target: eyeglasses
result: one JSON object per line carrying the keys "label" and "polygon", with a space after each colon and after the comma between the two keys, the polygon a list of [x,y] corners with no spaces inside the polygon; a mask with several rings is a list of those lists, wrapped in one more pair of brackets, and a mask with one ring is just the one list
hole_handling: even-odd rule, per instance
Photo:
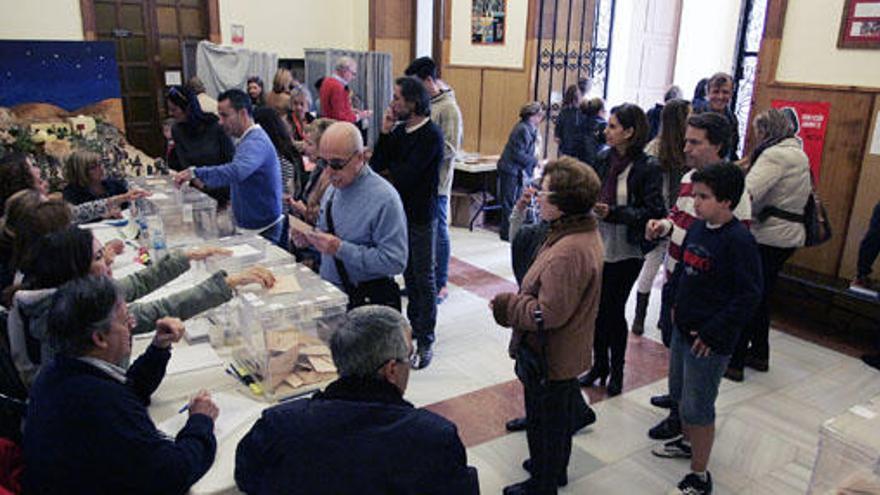
{"label": "eyeglasses", "polygon": [[552,195],[556,193],[552,191],[546,191],[540,190],[535,192],[535,195],[538,197],[548,198],[552,196]]}
{"label": "eyeglasses", "polygon": [[348,158],[344,159],[325,159],[325,163],[333,170],[341,170],[346,167],[355,156],[358,155],[359,151],[354,151]]}

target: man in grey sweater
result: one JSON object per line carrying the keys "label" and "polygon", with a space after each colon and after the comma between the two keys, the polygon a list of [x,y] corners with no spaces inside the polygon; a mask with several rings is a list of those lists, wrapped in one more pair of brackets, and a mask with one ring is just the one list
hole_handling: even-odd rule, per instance
{"label": "man in grey sweater", "polygon": [[439,79],[436,64],[430,57],[421,57],[414,60],[405,71],[405,75],[415,77],[421,81],[431,97],[431,120],[441,128],[444,138],[444,150],[439,172],[436,215],[437,221],[437,231],[435,247],[435,282],[437,290],[437,303],[443,302],[447,296],[448,267],[450,256],[450,244],[448,226],[449,201],[453,180],[454,167],[453,161],[461,146],[463,131],[463,124],[461,112],[452,89]]}

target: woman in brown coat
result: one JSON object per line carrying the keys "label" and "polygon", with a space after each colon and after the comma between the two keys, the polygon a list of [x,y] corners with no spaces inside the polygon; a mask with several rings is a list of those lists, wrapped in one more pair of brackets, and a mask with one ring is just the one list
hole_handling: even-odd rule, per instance
{"label": "woman in brown coat", "polygon": [[600,187],[599,178],[591,168],[571,157],[564,157],[547,165],[538,197],[541,218],[550,223],[548,234],[534,262],[525,276],[519,293],[497,294],[490,304],[497,324],[513,328],[509,352],[516,361],[516,373],[524,386],[531,479],[505,488],[504,494],[556,493],[556,485],[565,479],[571,448],[572,401],[580,391],[576,377],[590,366],[591,352],[585,352],[592,344],[600,293],[603,261],[603,247],[596,220],[591,211],[596,202]]}

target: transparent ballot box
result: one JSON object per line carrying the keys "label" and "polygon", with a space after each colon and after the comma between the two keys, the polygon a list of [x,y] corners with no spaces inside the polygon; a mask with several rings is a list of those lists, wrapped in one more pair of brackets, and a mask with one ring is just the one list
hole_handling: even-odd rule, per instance
{"label": "transparent ballot box", "polygon": [[868,403],[855,405],[842,414],[825,422],[820,430],[819,449],[814,466],[808,495],[867,494],[880,494],[880,395]]}
{"label": "transparent ballot box", "polygon": [[178,190],[170,179],[163,177],[145,177],[133,182],[137,185],[152,192],[151,196],[136,203],[135,212],[139,215],[156,215],[162,219],[163,230],[169,244],[176,246],[218,237],[217,206],[216,200],[198,190],[186,186],[182,190]]}
{"label": "transparent ballot box", "polygon": [[302,265],[290,264],[272,267],[277,284],[270,290],[246,288],[240,291],[239,346],[234,355],[259,379],[264,395],[270,399],[279,399],[314,389],[334,380],[337,376],[328,345],[329,339],[344,317],[348,300],[343,292],[322,280],[313,272]]}

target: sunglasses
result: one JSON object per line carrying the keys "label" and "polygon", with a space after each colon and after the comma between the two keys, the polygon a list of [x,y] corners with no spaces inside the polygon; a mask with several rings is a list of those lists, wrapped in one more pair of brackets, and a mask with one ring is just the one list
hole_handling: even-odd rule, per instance
{"label": "sunglasses", "polygon": [[325,163],[333,170],[341,170],[346,167],[355,156],[358,155],[359,151],[354,151],[348,158],[342,159],[335,158],[333,159],[324,159]]}

